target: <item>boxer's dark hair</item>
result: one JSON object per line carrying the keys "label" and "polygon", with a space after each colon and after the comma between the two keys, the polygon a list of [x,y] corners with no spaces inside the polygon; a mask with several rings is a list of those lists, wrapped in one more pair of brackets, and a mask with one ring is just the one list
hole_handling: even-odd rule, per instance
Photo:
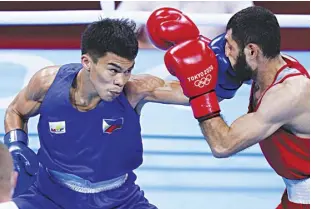
{"label": "boxer's dark hair", "polygon": [[273,58],[280,54],[280,44],[281,40],[280,31],[280,27],[275,15],[267,9],[259,6],[253,6],[242,10],[233,15],[229,21],[227,25],[226,30],[232,29],[232,39],[237,42],[240,49],[244,49],[247,44],[252,43],[257,44],[262,50],[264,56],[268,58]]}
{"label": "boxer's dark hair", "polygon": [[89,54],[96,64],[99,58],[105,56],[108,51],[129,60],[133,60],[136,58],[138,51],[138,44],[137,37],[135,31],[136,26],[135,22],[128,19],[115,19],[105,18],[88,25],[82,35],[81,44],[82,54]]}

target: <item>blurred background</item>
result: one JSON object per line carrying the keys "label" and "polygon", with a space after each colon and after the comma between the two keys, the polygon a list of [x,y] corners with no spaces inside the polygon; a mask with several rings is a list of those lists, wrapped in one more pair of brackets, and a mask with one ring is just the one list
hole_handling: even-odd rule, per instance
{"label": "blurred background", "polygon": [[[260,148],[256,145],[228,159],[217,159],[212,156],[209,148],[202,135],[196,120],[192,116],[190,108],[171,105],[147,104],[142,111],[141,121],[144,149],[144,163],[136,172],[138,176],[137,182],[145,192],[147,198],[161,209],[195,209],[200,208],[229,209],[266,209],[275,208],[279,202],[284,189],[284,184],[282,180],[268,165],[261,152]],[[11,25],[1,24],[0,16],[0,118],[4,117],[5,110],[16,94],[26,85],[33,74],[40,69],[49,65],[59,65],[74,62],[80,62],[80,37],[87,24],[72,24],[54,25],[48,23],[44,25],[34,25],[30,22],[26,25]],[[180,9],[186,13],[233,13],[251,5],[257,5],[266,7],[276,14],[310,14],[310,2],[304,1],[267,1],[263,2],[257,1],[228,2],[216,1],[196,2],[178,1],[174,2],[126,1],[78,1],[33,2],[21,1],[7,2],[0,1],[0,11],[69,11],[85,10],[120,11],[152,11],[157,8],[167,6]],[[144,24],[139,24],[138,29],[140,48],[133,73],[149,73],[167,79],[172,79],[164,68],[163,63],[164,52],[153,48],[148,39],[145,32]],[[293,56],[301,62],[309,72],[310,66],[310,28],[281,28],[282,41],[281,46],[282,52]],[[246,113],[248,104],[250,85],[243,85],[234,98],[221,103],[222,113],[229,124],[238,117]],[[40,146],[36,129],[38,117],[31,119],[29,123],[30,145],[36,152]],[[201,33],[211,38],[224,31],[223,27],[200,26]],[[0,138],[4,135],[3,123],[0,123]]]}
{"label": "blurred background", "polygon": [[[164,6],[170,6],[175,8],[179,8],[186,12],[193,12],[206,13],[210,12],[221,13],[233,13],[238,10],[251,5],[256,5],[265,7],[277,14],[310,14],[310,1],[249,1],[231,2],[215,1],[195,2],[179,1],[169,2],[161,1],[157,2],[147,1],[127,1],[123,2],[119,1],[43,1],[0,1],[0,11],[38,11],[73,10],[97,10],[101,9],[104,11],[114,10],[141,11],[152,11],[157,8]],[[40,48],[79,49],[80,45],[80,35],[86,25],[67,25],[57,26],[48,24],[44,26],[36,26],[32,25],[24,26],[4,26],[0,27],[0,48]],[[282,28],[282,50],[309,50],[310,42],[310,30],[305,28]],[[146,38],[144,32],[141,33],[140,42],[142,47],[151,47],[146,43]],[[207,36],[214,33],[203,33]]]}

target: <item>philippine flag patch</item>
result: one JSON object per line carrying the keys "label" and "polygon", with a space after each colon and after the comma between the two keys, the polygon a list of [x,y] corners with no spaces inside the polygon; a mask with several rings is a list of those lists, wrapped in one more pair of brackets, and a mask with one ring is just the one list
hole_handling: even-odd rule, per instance
{"label": "philippine flag patch", "polygon": [[103,119],[103,125],[102,123],[103,132],[107,134],[111,134],[114,131],[122,128],[123,123],[124,119],[122,116],[121,118],[113,119]]}

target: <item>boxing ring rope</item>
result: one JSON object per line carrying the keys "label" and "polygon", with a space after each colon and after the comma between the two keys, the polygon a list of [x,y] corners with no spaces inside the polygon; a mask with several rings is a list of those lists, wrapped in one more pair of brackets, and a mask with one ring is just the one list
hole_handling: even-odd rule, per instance
{"label": "boxing ring rope", "polygon": [[[57,25],[68,24],[87,24],[100,19],[100,17],[105,18],[107,17],[112,18],[128,18],[133,20],[137,23],[141,24],[145,24],[151,12],[135,11],[109,11],[95,10],[90,11],[88,10],[76,11],[72,10],[68,11],[63,11],[4,11],[0,12],[0,25],[44,25],[53,24]],[[226,25],[232,14],[210,14],[186,13],[197,25],[222,26]],[[281,27],[290,28],[310,28],[310,15],[299,15],[275,14],[278,20]]]}

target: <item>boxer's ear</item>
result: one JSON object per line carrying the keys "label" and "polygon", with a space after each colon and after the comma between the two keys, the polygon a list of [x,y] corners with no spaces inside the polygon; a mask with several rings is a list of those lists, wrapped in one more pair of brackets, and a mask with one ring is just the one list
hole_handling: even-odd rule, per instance
{"label": "boxer's ear", "polygon": [[244,51],[246,56],[250,59],[256,59],[261,51],[258,45],[256,44],[250,43],[248,44],[247,44]]}
{"label": "boxer's ear", "polygon": [[83,66],[83,68],[89,72],[91,68],[92,63],[92,59],[91,58],[88,54],[83,54],[81,57],[81,62]]}

